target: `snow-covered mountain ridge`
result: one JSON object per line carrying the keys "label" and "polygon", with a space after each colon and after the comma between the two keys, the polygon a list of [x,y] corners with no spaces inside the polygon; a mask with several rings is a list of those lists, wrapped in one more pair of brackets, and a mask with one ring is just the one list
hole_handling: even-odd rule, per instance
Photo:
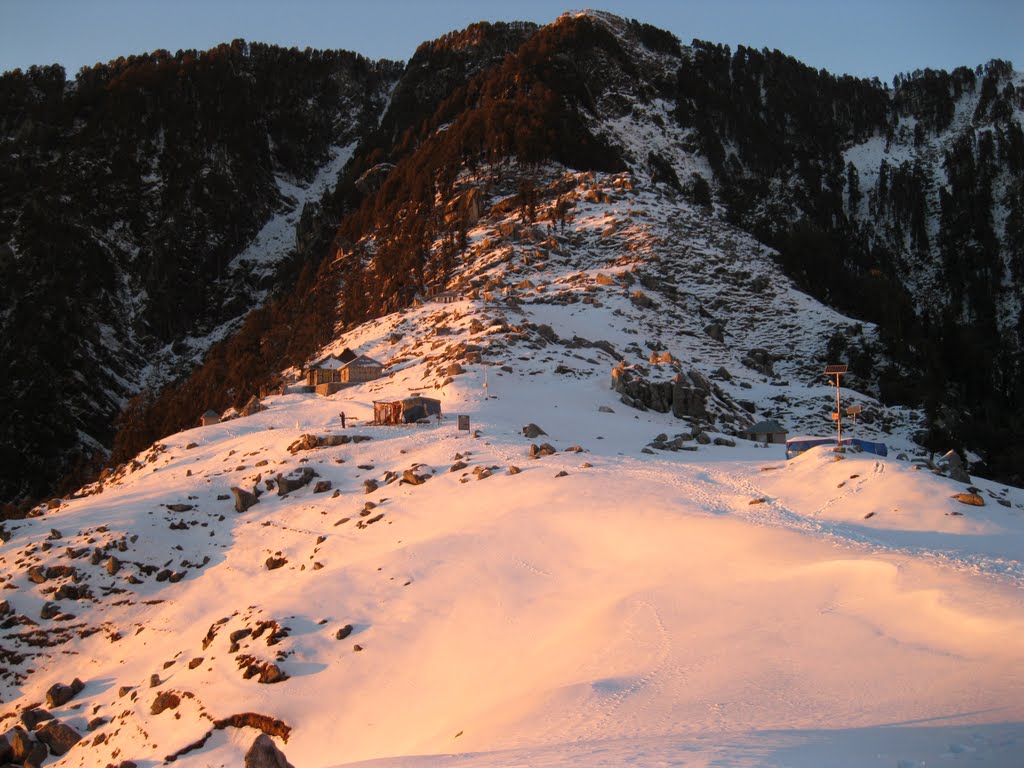
{"label": "snow-covered mountain ridge", "polygon": [[[817,364],[789,350],[815,348],[852,322],[798,292],[761,247],[698,206],[679,206],[624,175],[550,172],[544,177],[563,213],[549,229],[543,201],[531,225],[496,182],[452,282],[453,302],[430,300],[349,330],[320,354],[349,348],[387,363],[385,377],[322,397],[299,389],[265,398],[262,412],[173,435],[42,516],[6,523],[3,554],[3,731],[23,727],[27,745],[67,731],[40,719],[43,708],[83,739],[48,765],[238,765],[262,730],[296,766],[332,766],[364,761],[383,766],[654,765],[680,760],[698,766],[957,764],[1015,766],[1023,753],[1019,635],[1024,626],[1024,491],[974,478],[982,507],[955,500],[967,487],[897,455],[917,422],[911,413],[886,409],[860,393],[850,397],[877,416],[850,431],[889,441],[889,458],[816,449],[787,463],[782,448],[732,438],[742,414],[772,408],[791,429],[827,430],[829,389]],[[618,358],[652,379],[694,372],[714,384],[705,416],[686,418],[627,406],[611,385]],[[412,393],[441,399],[444,418],[402,427],[372,425],[373,402]],[[755,343],[767,351],[773,376],[742,364]],[[695,323],[703,306],[730,344]],[[692,272],[691,280],[658,285],[661,272]],[[458,430],[456,415],[470,416],[470,432]],[[751,293],[775,299],[745,307]],[[667,351],[675,362],[649,362]],[[545,434],[523,435],[531,422]]]}
{"label": "snow-covered mountain ridge", "polygon": [[[1007,62],[906,76],[895,87],[814,71],[780,52],[680,42],[672,33],[600,12],[567,14],[548,27],[481,23],[421,46],[405,68],[336,52],[288,52],[240,41],[206,52],[155,53],[89,69],[72,84],[54,67],[4,75],[11,110],[0,116],[10,177],[3,206],[0,257],[14,271],[4,303],[8,396],[18,412],[0,439],[11,473],[3,496],[25,502],[91,452],[108,449],[114,413],[138,387],[179,377],[238,325],[239,315],[264,300],[271,285],[296,306],[310,284],[299,277],[365,233],[344,223],[374,192],[351,184],[373,167],[378,180],[425,148],[424,139],[444,125],[465,136],[461,149],[436,143],[451,171],[484,159],[558,160],[574,168],[625,169],[695,202],[713,204],[721,215],[772,248],[804,289],[843,312],[879,324],[877,348],[846,347],[842,335],[832,338],[830,351],[847,356],[888,402],[929,403],[929,442],[960,445],[984,456],[993,474],[1012,480],[1019,357],[1017,289],[1024,265],[1020,77]],[[260,355],[257,372],[201,396],[207,406],[247,397],[307,340],[277,328],[290,341]],[[307,96],[290,109],[284,82],[300,68]],[[261,157],[241,159],[210,147],[239,139]],[[351,175],[334,187],[334,171],[351,150]],[[269,271],[267,253],[294,253],[282,269]],[[414,186],[392,185],[386,194],[401,201],[416,195]],[[151,426],[124,456],[169,429]],[[408,303],[407,285],[385,300],[388,309]],[[239,87],[226,85],[240,68],[254,71]],[[183,425],[166,407],[154,423]],[[414,232],[399,260],[422,247]],[[359,284],[351,275],[330,275],[338,284]],[[58,270],[56,260],[68,252],[76,258]],[[39,126],[68,124],[52,135]],[[369,316],[357,307],[346,320]]]}

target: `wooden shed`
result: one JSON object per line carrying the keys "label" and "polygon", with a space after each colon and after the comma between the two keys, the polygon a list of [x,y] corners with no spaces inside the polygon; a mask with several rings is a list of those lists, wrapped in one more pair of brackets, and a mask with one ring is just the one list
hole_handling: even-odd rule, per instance
{"label": "wooden shed", "polygon": [[784,444],[787,440],[787,432],[785,428],[775,420],[769,419],[757,423],[740,432],[738,436],[743,439],[752,440],[758,442],[772,444]]}
{"label": "wooden shed", "polygon": [[386,401],[374,401],[374,423],[379,424],[398,424],[413,423],[441,415],[441,403],[437,399],[415,396],[398,400]]}
{"label": "wooden shed", "polygon": [[211,409],[205,412],[200,418],[201,426],[208,426],[220,423],[220,414]]}

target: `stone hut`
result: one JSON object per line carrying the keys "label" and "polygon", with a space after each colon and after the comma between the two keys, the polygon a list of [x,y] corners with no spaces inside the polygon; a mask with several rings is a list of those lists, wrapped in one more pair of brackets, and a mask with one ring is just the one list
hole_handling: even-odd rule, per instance
{"label": "stone hut", "polygon": [[201,426],[208,426],[218,424],[220,421],[220,414],[211,409],[205,412],[200,418]]}
{"label": "stone hut", "polygon": [[339,380],[343,383],[359,383],[373,380],[381,377],[383,370],[383,364],[376,360],[365,355],[360,355],[339,369]]}
{"label": "stone hut", "polygon": [[787,440],[787,432],[785,428],[775,420],[769,419],[757,423],[741,431],[738,435],[740,438],[768,444],[785,444]]}
{"label": "stone hut", "polygon": [[241,410],[239,415],[243,417],[247,417],[268,409],[262,404],[257,396],[253,395]]}

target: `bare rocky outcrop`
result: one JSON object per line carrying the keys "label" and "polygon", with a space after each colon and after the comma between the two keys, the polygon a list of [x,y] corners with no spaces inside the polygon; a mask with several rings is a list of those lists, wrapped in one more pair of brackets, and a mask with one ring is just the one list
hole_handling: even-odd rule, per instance
{"label": "bare rocky outcrop", "polygon": [[972,492],[962,492],[952,496],[953,499],[963,504],[973,506],[985,506],[985,501],[979,494]]}
{"label": "bare rocky outcrop", "polygon": [[254,741],[244,758],[245,768],[294,768],[274,742],[267,734],[261,733]]}
{"label": "bare rocky outcrop", "polygon": [[971,478],[965,467],[962,459],[956,451],[950,450],[936,462],[938,468],[946,471],[949,477],[955,481],[967,484],[971,483]]}
{"label": "bare rocky outcrop", "polygon": [[761,348],[754,348],[749,351],[742,361],[743,365],[764,375],[770,378],[775,376],[773,366],[776,357],[766,350]]}
{"label": "bare rocky outcrop", "polygon": [[232,487],[230,490],[234,497],[234,504],[236,512],[242,513],[244,512],[259,502],[258,497],[253,493],[238,487]]}
{"label": "bare rocky outcrop", "polygon": [[150,710],[151,714],[157,715],[169,709],[175,709],[179,706],[181,699],[179,695],[172,691],[163,691],[157,695],[151,705]]}
{"label": "bare rocky outcrop", "polygon": [[42,723],[55,718],[47,710],[36,707],[22,712],[19,718],[26,730],[30,732],[34,731]]}
{"label": "bare rocky outcrop", "polygon": [[84,689],[85,685],[80,679],[76,678],[70,684],[56,683],[49,688],[46,695],[47,707],[54,708],[62,706]]}
{"label": "bare rocky outcrop", "polygon": [[7,734],[10,747],[10,755],[14,762],[26,766],[40,766],[49,756],[49,750],[46,745],[38,741],[30,734],[21,727],[16,727]]}
{"label": "bare rocky outcrop", "polygon": [[612,370],[612,389],[619,393],[622,403],[640,410],[652,410],[663,413],[671,412],[675,417],[698,423],[714,424],[718,419],[736,428],[747,426],[752,422],[750,413],[736,402],[715,383],[695,369],[678,372],[671,381],[652,381],[647,376],[647,369],[641,366],[627,366],[621,363]]}
{"label": "bare rocky outcrop", "polygon": [[308,467],[304,467],[296,473],[292,473],[288,475],[276,475],[277,495],[281,496],[303,487],[309,483],[316,474],[312,468]]}
{"label": "bare rocky outcrop", "polygon": [[327,447],[331,447],[353,443],[363,442],[372,439],[366,435],[349,435],[345,434],[320,436],[304,433],[301,437],[288,446],[288,451],[293,454],[303,451]]}
{"label": "bare rocky outcrop", "polygon": [[403,472],[401,483],[402,482],[413,485],[421,485],[431,476],[426,474],[422,475],[417,474],[413,469],[408,469]]}

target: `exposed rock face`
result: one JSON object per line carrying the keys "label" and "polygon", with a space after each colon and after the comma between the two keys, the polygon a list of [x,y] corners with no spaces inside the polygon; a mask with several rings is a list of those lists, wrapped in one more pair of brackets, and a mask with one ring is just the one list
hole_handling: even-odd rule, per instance
{"label": "exposed rock face", "polygon": [[276,477],[277,487],[277,495],[281,496],[303,487],[309,483],[315,475],[314,469],[307,467],[303,467],[297,474],[293,473],[286,475],[279,475]]}
{"label": "exposed rock face", "polygon": [[319,444],[319,440],[317,436],[310,434],[303,434],[300,438],[288,446],[288,451],[293,454],[302,451],[315,449]]}
{"label": "exposed rock face", "polygon": [[711,385],[709,381],[698,373],[691,371],[689,376],[680,373],[673,379],[671,411],[675,417],[704,420],[709,420],[709,415],[706,404],[710,393]]}
{"label": "exposed rock face", "polygon": [[245,756],[244,761],[245,768],[294,768],[268,734],[263,733],[256,738]]}
{"label": "exposed rock face", "polygon": [[156,715],[161,713],[168,709],[173,709],[177,708],[181,701],[180,696],[172,691],[164,691],[157,695],[152,704],[150,710],[152,714]]}
{"label": "exposed rock face", "polygon": [[696,369],[678,373],[671,381],[651,381],[646,376],[646,370],[638,366],[626,366],[620,363],[612,371],[612,389],[619,393],[623,403],[639,410],[652,410],[663,413],[671,412],[675,417],[694,422],[712,424],[719,418],[734,426],[746,426],[752,422],[749,412],[738,404],[717,385]]}
{"label": "exposed rock face", "polygon": [[756,348],[749,351],[742,361],[743,365],[751,369],[759,372],[768,377],[773,377],[774,373],[773,366],[775,357],[765,349]]}
{"label": "exposed rock face", "polygon": [[61,706],[69,701],[76,695],[84,689],[84,684],[80,679],[75,678],[70,685],[59,683],[54,684],[47,692],[46,697],[48,707],[53,708]]}
{"label": "exposed rock face", "polygon": [[953,498],[963,504],[974,506],[985,506],[985,500],[979,495],[972,492],[964,492],[953,495]]}
{"label": "exposed rock face", "polygon": [[47,710],[39,708],[34,708],[21,713],[20,719],[25,728],[30,732],[34,731],[40,724],[54,718]]}
{"label": "exposed rock face", "polygon": [[967,484],[971,483],[971,478],[964,465],[962,460],[956,451],[951,450],[944,455],[937,463],[940,468],[945,468],[948,472],[948,476],[955,481]]}
{"label": "exposed rock face", "polygon": [[427,476],[416,474],[413,469],[408,469],[403,472],[402,481],[412,485],[419,485],[424,483]]}
{"label": "exposed rock face", "polygon": [[238,487],[232,487],[230,490],[234,497],[234,504],[236,512],[242,513],[254,505],[258,503],[258,499],[254,493],[248,491]]}
{"label": "exposed rock face", "polygon": [[61,721],[51,720],[35,732],[39,741],[46,745],[52,755],[61,756],[65,754],[83,738],[77,731]]}

